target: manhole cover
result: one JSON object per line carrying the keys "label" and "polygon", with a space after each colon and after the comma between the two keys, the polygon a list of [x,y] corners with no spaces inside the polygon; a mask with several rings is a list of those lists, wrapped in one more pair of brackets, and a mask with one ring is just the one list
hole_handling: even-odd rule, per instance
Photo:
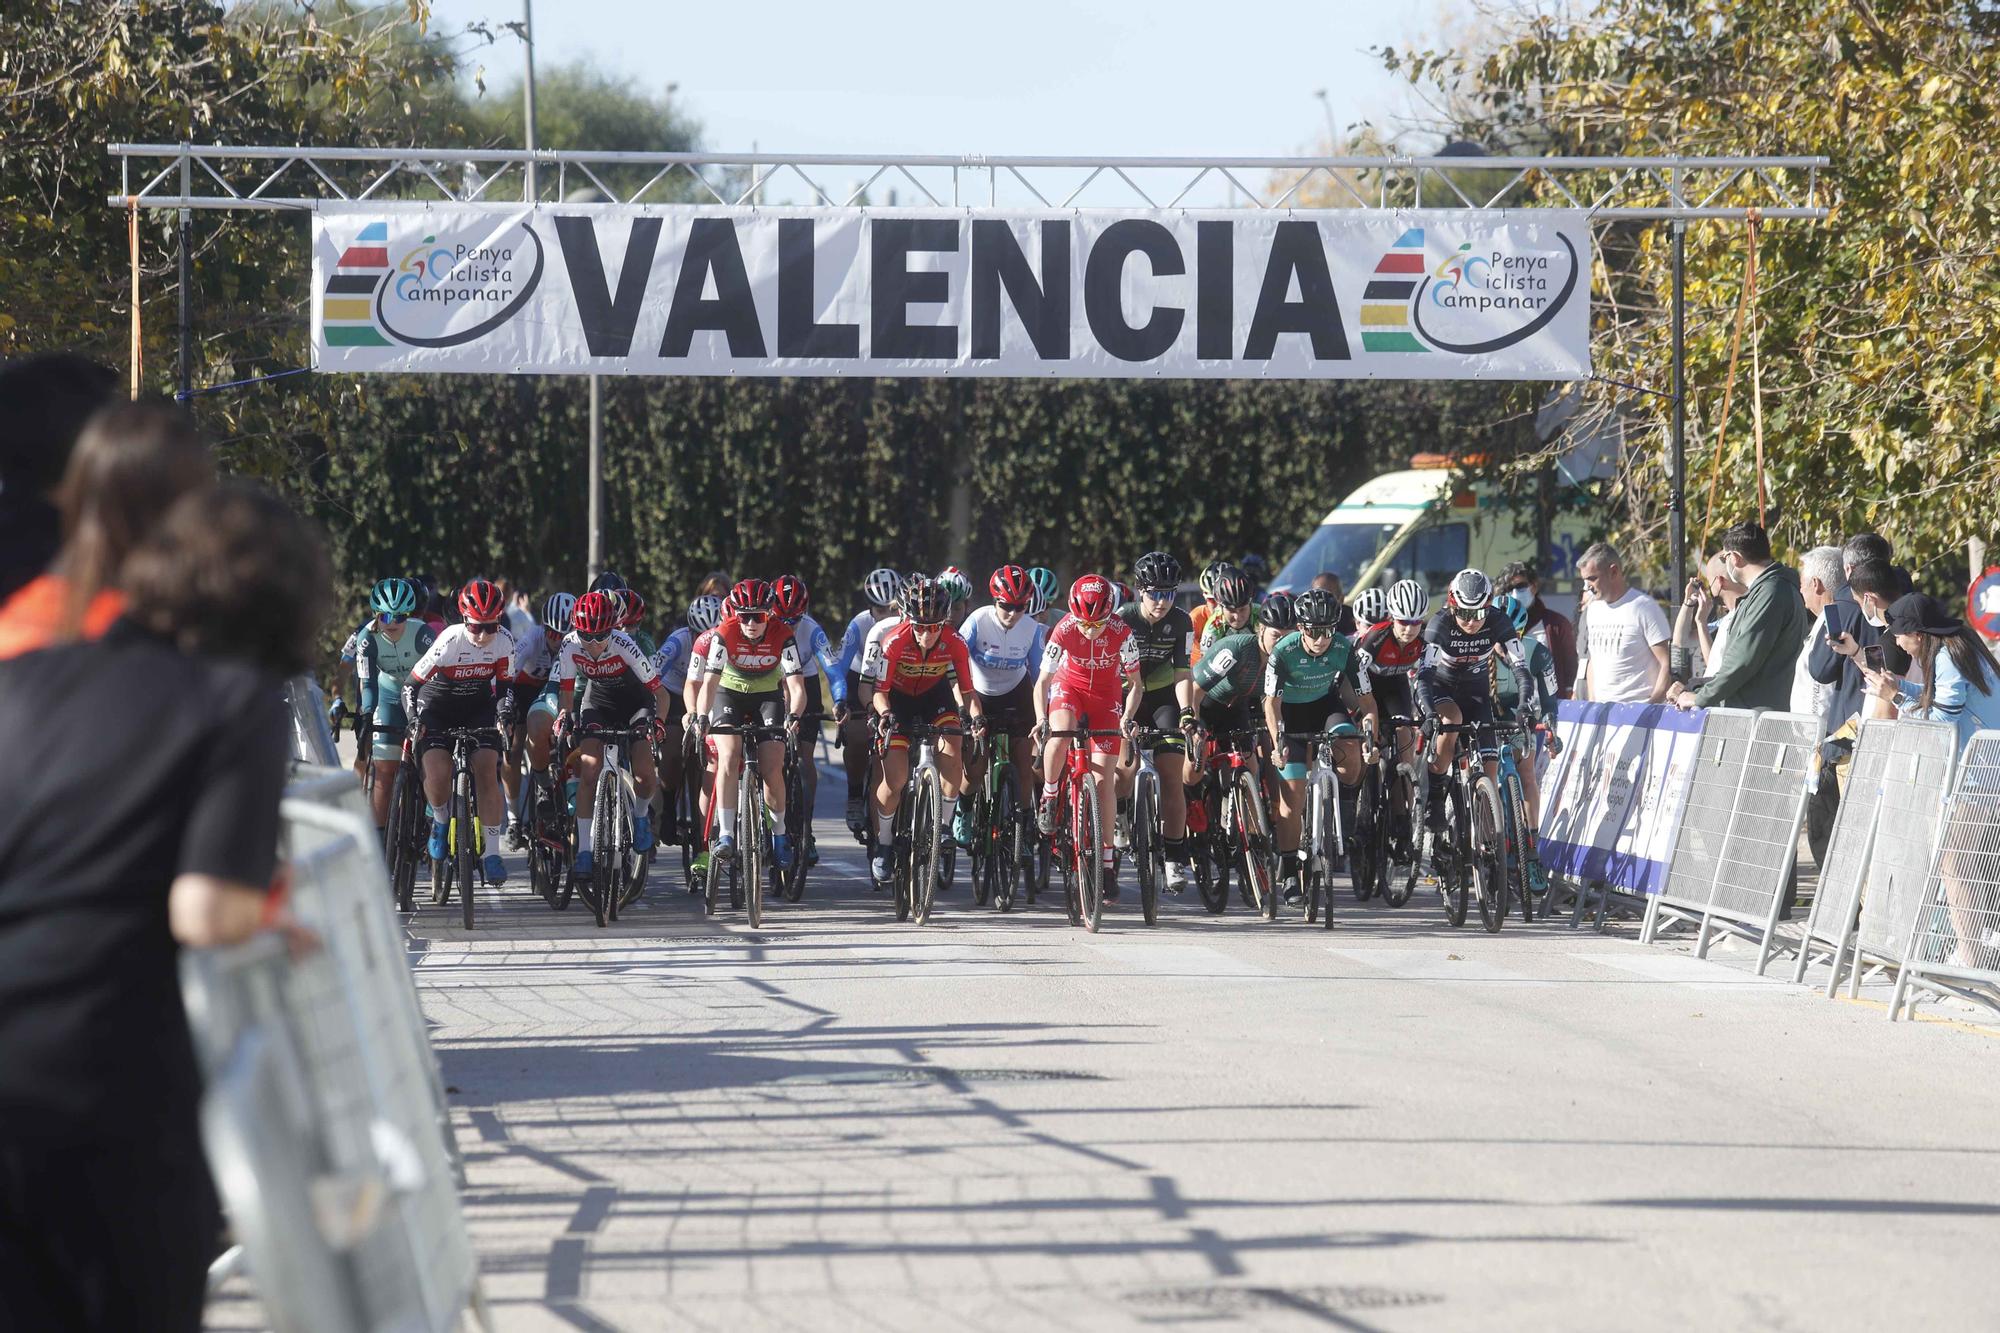
{"label": "manhole cover", "polygon": [[1439,1303],[1443,1298],[1434,1294],[1367,1286],[1265,1287],[1212,1285],[1136,1290],[1121,1295],[1127,1304],[1166,1310],[1198,1310],[1219,1314],[1230,1314],[1277,1309],[1324,1313],[1386,1309]]}
{"label": "manhole cover", "polygon": [[1079,1071],[1036,1069],[954,1069],[924,1065],[912,1066],[897,1066],[789,1076],[776,1082],[798,1085],[900,1084],[913,1085],[947,1082],[983,1083],[1059,1081],[1101,1081],[1102,1076]]}

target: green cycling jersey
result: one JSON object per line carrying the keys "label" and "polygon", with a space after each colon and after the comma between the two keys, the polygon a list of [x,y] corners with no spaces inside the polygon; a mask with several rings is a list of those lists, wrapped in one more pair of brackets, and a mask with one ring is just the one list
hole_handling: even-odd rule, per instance
{"label": "green cycling jersey", "polygon": [[1259,697],[1264,673],[1264,659],[1254,627],[1220,636],[1205,648],[1203,656],[1193,669],[1193,679],[1209,700],[1221,706]]}
{"label": "green cycling jersey", "polygon": [[1336,632],[1325,650],[1316,654],[1307,650],[1302,634],[1294,630],[1274,646],[1266,666],[1263,689],[1266,696],[1279,698],[1282,702],[1295,704],[1316,702],[1342,686],[1356,695],[1364,692],[1358,673],[1356,654],[1351,641]]}

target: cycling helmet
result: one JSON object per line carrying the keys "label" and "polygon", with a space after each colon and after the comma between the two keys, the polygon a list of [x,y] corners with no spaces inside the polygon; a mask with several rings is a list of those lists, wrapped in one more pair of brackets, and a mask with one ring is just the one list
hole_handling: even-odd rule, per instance
{"label": "cycling helmet", "polygon": [[1034,584],[1031,580],[1031,595],[1028,605],[1028,614],[1032,617],[1040,617],[1049,609],[1050,599],[1039,585]]}
{"label": "cycling helmet", "polygon": [[942,579],[934,580],[920,574],[912,576],[905,586],[902,607],[905,618],[916,625],[942,624],[950,614],[951,599]]}
{"label": "cycling helmet", "polygon": [[1029,579],[1041,595],[1041,610],[1045,610],[1056,601],[1059,590],[1059,583],[1053,570],[1046,567],[1033,567],[1028,572]]}
{"label": "cycling helmet", "polygon": [[1489,577],[1480,570],[1467,568],[1461,571],[1452,578],[1448,594],[1448,603],[1454,611],[1478,612],[1487,608],[1492,600],[1492,583]]}
{"label": "cycling helmet", "polygon": [[418,592],[407,580],[399,578],[388,578],[377,583],[371,592],[370,608],[378,614],[405,617],[416,614],[418,607]]}
{"label": "cycling helmet", "polygon": [[587,593],[575,601],[572,614],[572,624],[575,632],[581,635],[597,636],[610,633],[618,627],[619,608],[613,594],[602,590]]}
{"label": "cycling helmet", "polygon": [[712,630],[721,620],[724,609],[723,599],[713,594],[704,594],[694,599],[687,609],[687,624],[697,635]]}
{"label": "cycling helmet", "polygon": [[1242,570],[1234,566],[1225,566],[1214,575],[1212,596],[1217,603],[1225,609],[1234,609],[1248,605],[1252,597],[1252,590],[1249,578]]}
{"label": "cycling helmet", "polygon": [[1275,629],[1282,633],[1289,633],[1298,626],[1295,598],[1287,592],[1279,591],[1267,595],[1260,606],[1260,621],[1263,626]]}
{"label": "cycling helmet", "polygon": [[637,592],[628,588],[619,590],[616,596],[621,609],[619,628],[628,628],[638,625],[643,618],[645,607],[643,599]]}
{"label": "cycling helmet", "polygon": [[475,578],[464,585],[458,594],[457,605],[462,618],[467,622],[494,623],[500,622],[505,610],[505,604],[497,588],[485,579]]}
{"label": "cycling helmet", "polygon": [[1510,591],[1498,600],[1498,605],[1507,615],[1517,633],[1525,633],[1528,625],[1531,602],[1520,598],[1516,593]]}
{"label": "cycling helmet", "polygon": [[901,593],[904,581],[902,576],[894,570],[886,568],[877,568],[869,573],[864,580],[863,589],[870,602],[881,608],[887,608],[895,604]]}
{"label": "cycling helmet", "polygon": [[1407,622],[1427,620],[1429,613],[1429,594],[1423,584],[1413,579],[1404,579],[1392,586],[1388,593],[1388,612],[1391,619]]}
{"label": "cycling helmet", "polygon": [[1357,621],[1364,626],[1373,626],[1389,618],[1387,592],[1379,587],[1371,587],[1355,594],[1352,603]]}
{"label": "cycling helmet", "polygon": [[1114,581],[1113,586],[1117,608],[1121,610],[1132,603],[1136,597],[1134,589],[1129,585],[1121,581]]}
{"label": "cycling helmet", "polygon": [[757,613],[768,614],[773,610],[776,599],[772,585],[760,579],[747,579],[737,583],[729,592],[725,604],[730,614]]}
{"label": "cycling helmet", "polygon": [[1109,618],[1115,609],[1116,590],[1110,581],[1096,574],[1085,574],[1073,583],[1068,598],[1068,612],[1078,620],[1100,622]]}
{"label": "cycling helmet", "polygon": [[1247,553],[1238,563],[1239,567],[1247,577],[1259,584],[1267,583],[1271,576],[1270,566],[1263,556],[1253,553]]}
{"label": "cycling helmet", "polygon": [[566,634],[571,629],[571,620],[577,598],[574,594],[559,592],[548,597],[543,609],[542,622],[547,628]]}
{"label": "cycling helmet", "polygon": [[956,566],[948,566],[935,580],[936,585],[944,591],[952,603],[964,602],[970,599],[972,592],[970,582]]}
{"label": "cycling helmet", "polygon": [[591,582],[589,586],[589,591],[613,591],[625,588],[627,585],[624,579],[614,571],[606,570],[599,573]]}
{"label": "cycling helmet", "polygon": [[1134,572],[1138,588],[1142,591],[1172,591],[1180,584],[1182,576],[1181,566],[1175,558],[1165,552],[1155,551],[1142,556],[1136,563]]}
{"label": "cycling helmet", "polygon": [[794,574],[785,574],[774,583],[774,592],[777,614],[788,621],[794,621],[805,614],[809,605],[809,589],[804,580]]}
{"label": "cycling helmet", "polygon": [[[1320,629],[1333,628],[1339,620],[1340,604],[1329,590],[1313,588],[1297,596],[1293,605],[1296,621],[1302,627]],[[1266,599],[1267,624],[1270,604],[1272,599]],[[1274,598],[1283,594],[1273,594]]]}
{"label": "cycling helmet", "polygon": [[1214,592],[1215,580],[1222,571],[1230,567],[1229,562],[1222,560],[1211,561],[1202,571],[1198,580],[1198,586],[1204,598],[1213,601],[1215,596]]}
{"label": "cycling helmet", "polygon": [[996,602],[1025,607],[1031,605],[1036,595],[1036,590],[1025,569],[1017,565],[1009,564],[996,569],[989,580],[989,591]]}

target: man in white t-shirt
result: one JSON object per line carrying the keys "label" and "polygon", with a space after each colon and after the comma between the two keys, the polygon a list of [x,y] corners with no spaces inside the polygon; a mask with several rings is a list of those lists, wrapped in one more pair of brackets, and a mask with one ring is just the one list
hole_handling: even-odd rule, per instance
{"label": "man in white t-shirt", "polygon": [[1585,660],[1578,679],[1578,697],[1595,702],[1657,703],[1663,700],[1672,681],[1668,645],[1672,634],[1665,614],[1651,596],[1627,583],[1618,552],[1601,541],[1589,547],[1578,561],[1577,570],[1586,590],[1592,595],[1582,637]]}

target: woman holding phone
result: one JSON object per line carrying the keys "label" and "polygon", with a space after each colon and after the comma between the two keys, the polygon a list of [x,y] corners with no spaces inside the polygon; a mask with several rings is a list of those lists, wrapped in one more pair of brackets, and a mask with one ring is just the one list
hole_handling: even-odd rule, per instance
{"label": "woman holding phone", "polygon": [[1895,706],[1902,716],[1949,722],[1955,727],[1961,749],[1977,730],[2000,728],[2000,668],[1974,631],[1933,598],[1911,592],[1888,607],[1888,631],[1912,660],[1910,678],[1897,676],[1886,669],[1882,644],[1865,645],[1860,660],[1869,693]]}

